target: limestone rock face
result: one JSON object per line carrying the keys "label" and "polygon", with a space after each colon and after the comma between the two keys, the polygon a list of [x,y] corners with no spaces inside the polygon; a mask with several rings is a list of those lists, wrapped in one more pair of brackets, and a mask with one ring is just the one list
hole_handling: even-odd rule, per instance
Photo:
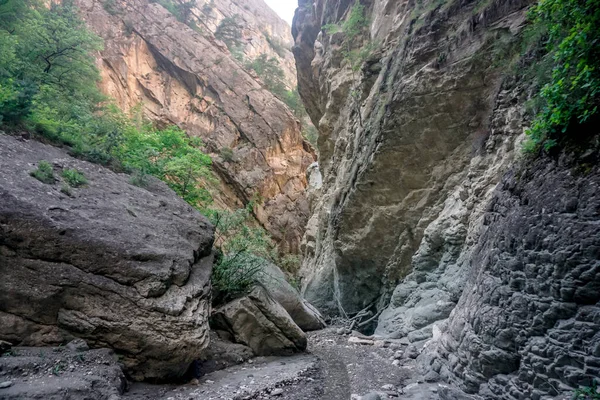
{"label": "limestone rock face", "polygon": [[[600,220],[600,172],[597,159],[573,162],[563,155],[558,161],[545,158],[506,174],[494,195],[484,216],[484,232],[472,256],[472,267],[463,293],[449,319],[435,328],[439,332],[420,358],[425,369],[433,369],[446,379],[458,382],[466,391],[484,394],[488,398],[539,398],[588,385],[599,376],[600,354],[600,236],[597,231]],[[595,166],[586,172],[577,167],[582,164]]]}
{"label": "limestone rock face", "polygon": [[284,71],[286,82],[289,88],[295,88],[297,79],[294,59],[291,49],[293,42],[290,25],[283,20],[262,0],[197,0],[190,13],[190,21],[193,21],[200,31],[204,30],[215,34],[221,22],[226,18],[233,18],[242,26],[241,51],[246,59],[251,60],[263,54],[276,59]]}
{"label": "limestone rock face", "polygon": [[248,295],[230,302],[214,311],[211,326],[215,329],[225,331],[231,334],[235,342],[243,344],[251,348],[255,355],[265,356],[270,355],[289,355],[296,352],[305,350],[307,346],[307,339],[305,334],[294,322],[285,309],[268,294],[264,289],[257,287]]}
{"label": "limestone rock face", "polygon": [[[269,91],[258,78],[249,74],[231,54],[225,45],[214,37],[210,29],[226,15],[239,13],[248,20],[253,9],[262,7],[259,0],[248,3],[250,12],[238,1],[215,1],[211,19],[198,15],[200,9],[207,11],[199,2],[193,18],[204,21],[209,25],[203,29],[194,29],[178,20],[158,3],[145,0],[115,1],[113,13],[108,12],[101,2],[89,0],[76,0],[84,17],[91,29],[105,39],[105,49],[97,56],[102,78],[101,87],[104,92],[114,98],[120,107],[127,111],[139,105],[144,116],[160,125],[176,124],[187,131],[189,135],[202,138],[207,151],[213,159],[214,171],[220,182],[211,186],[216,207],[235,209],[255,200],[255,217],[281,245],[281,251],[298,252],[309,210],[304,193],[307,184],[305,170],[314,160],[314,153],[302,137],[299,123],[287,107]],[[265,22],[262,29],[255,20],[245,31],[266,32],[282,38],[283,20]],[[259,41],[252,40],[253,45],[259,46]]]}
{"label": "limestone rock face", "polygon": [[[110,347],[120,354],[129,373],[136,379],[159,379],[181,375],[208,344],[213,227],[199,214],[162,183],[154,180],[147,190],[128,184],[129,176],[112,172],[102,167],[72,158],[65,151],[33,141],[23,142],[0,133],[0,277],[0,339],[24,346],[40,346],[64,343],[75,337],[84,338],[92,347]],[[71,196],[61,193],[60,170],[73,167],[84,173],[89,182],[87,186],[71,190]],[[54,184],[44,184],[29,175],[43,159],[53,166],[57,180]]]}

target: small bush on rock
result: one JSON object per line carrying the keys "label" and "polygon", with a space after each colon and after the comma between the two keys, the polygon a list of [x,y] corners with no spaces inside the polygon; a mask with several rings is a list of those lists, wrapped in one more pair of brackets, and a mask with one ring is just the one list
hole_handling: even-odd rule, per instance
{"label": "small bush on rock", "polygon": [[51,165],[46,161],[40,161],[37,169],[31,172],[31,176],[44,183],[49,184],[54,184],[55,180],[53,169]]}
{"label": "small bush on rock", "polygon": [[88,181],[84,174],[79,171],[75,169],[65,169],[61,175],[70,187],[77,188],[86,185]]}

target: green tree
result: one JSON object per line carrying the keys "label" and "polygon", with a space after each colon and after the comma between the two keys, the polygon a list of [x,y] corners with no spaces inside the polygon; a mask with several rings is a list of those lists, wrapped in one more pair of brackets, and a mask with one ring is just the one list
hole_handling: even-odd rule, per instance
{"label": "green tree", "polygon": [[279,61],[274,57],[270,57],[266,54],[263,53],[252,61],[247,63],[246,66],[249,69],[254,70],[263,81],[268,89],[276,95],[283,99],[286,93],[286,88],[284,82],[285,75],[283,70],[280,65]]}
{"label": "green tree", "polygon": [[219,24],[215,32],[215,37],[224,42],[235,58],[241,61],[243,57],[242,50],[242,31],[243,27],[239,22],[239,16],[236,14],[231,17],[224,18]]}

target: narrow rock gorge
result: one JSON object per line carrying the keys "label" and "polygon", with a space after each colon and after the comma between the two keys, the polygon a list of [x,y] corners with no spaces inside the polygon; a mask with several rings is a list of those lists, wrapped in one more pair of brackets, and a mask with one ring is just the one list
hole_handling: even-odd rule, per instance
{"label": "narrow rock gorge", "polygon": [[0,399],[189,400],[193,399],[380,400],[592,400],[600,397],[600,95],[600,6],[594,0],[299,0],[291,27],[262,0],[0,0]]}
{"label": "narrow rock gorge", "polygon": [[[303,242],[303,295],[326,314],[342,316],[366,315],[357,326],[383,337],[401,339],[421,353],[417,361],[427,380],[452,382],[469,393],[479,393],[486,398],[538,399],[590,384],[598,374],[598,318],[599,285],[597,140],[585,144],[584,158],[564,154],[537,158],[524,155],[521,144],[531,120],[525,109],[535,84],[526,73],[531,55],[522,51],[530,1],[422,1],[375,1],[359,3],[321,0],[316,2],[300,1],[293,29],[301,95],[320,134],[318,142],[322,182]],[[354,8],[363,8],[367,22],[360,34],[346,32],[358,21]],[[358,64],[351,50],[363,48]]]}

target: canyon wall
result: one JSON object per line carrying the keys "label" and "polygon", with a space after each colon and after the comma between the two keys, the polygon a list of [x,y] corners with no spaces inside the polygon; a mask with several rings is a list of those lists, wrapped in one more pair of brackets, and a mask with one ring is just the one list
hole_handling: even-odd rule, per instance
{"label": "canyon wall", "polygon": [[[301,1],[293,25],[299,89],[309,113],[318,130],[322,187],[312,193],[312,214],[303,241],[303,295],[328,315],[352,316],[362,310],[368,310],[359,327],[383,336],[405,340],[423,353],[417,358],[426,379],[456,383],[465,391],[494,399],[534,399],[571,391],[598,375],[598,288],[600,284],[598,244],[598,145],[591,146],[584,159],[570,159],[566,155],[536,159],[523,154],[520,147],[529,122],[525,104],[531,95],[532,84],[522,46],[528,1],[361,1],[368,23],[349,45],[343,22],[353,19],[354,0],[319,0],[315,2]],[[363,48],[358,64],[351,51]]]}
{"label": "canyon wall", "polygon": [[[210,2],[204,7],[199,2],[191,11],[196,25],[183,23],[158,3],[145,0],[123,1],[107,1],[77,0],[82,15],[92,30],[104,39],[106,48],[97,56],[102,78],[101,87],[125,112],[139,106],[144,116],[160,126],[175,124],[186,130],[188,135],[202,138],[207,153],[211,155],[217,182],[209,183],[216,207],[234,209],[255,201],[255,217],[281,245],[281,251],[297,252],[309,211],[304,192],[306,185],[305,169],[314,161],[314,152],[302,137],[299,123],[283,102],[278,99],[232,55],[225,44],[215,38],[212,32],[224,17],[237,14],[243,27],[244,48],[248,55],[270,50],[265,36],[284,42],[289,39],[284,23],[259,0],[242,6],[239,2]],[[291,75],[289,56],[283,55],[282,63]],[[260,9],[265,16],[254,16],[252,9]],[[203,30],[199,21],[205,21],[206,26]],[[213,15],[210,19],[202,13]]]}
{"label": "canyon wall", "polygon": [[[323,184],[322,195],[315,206],[303,247],[305,258],[305,296],[314,304],[327,311],[354,313],[376,302],[386,305],[395,286],[415,269],[424,268],[417,279],[421,284],[439,266],[451,268],[457,264],[462,245],[474,240],[477,222],[488,197],[502,173],[515,157],[515,142],[523,132],[520,107],[511,104],[520,89],[503,87],[502,47],[515,42],[525,19],[527,1],[491,2],[479,6],[473,2],[437,2],[383,1],[365,2],[369,25],[352,45],[356,47],[372,47],[358,71],[354,71],[347,56],[343,32],[327,34],[320,27],[326,24],[344,22],[353,1],[317,1],[314,6],[304,1],[297,11],[294,30],[296,44],[293,50],[298,64],[300,91],[312,120],[319,128],[319,153]],[[456,303],[456,293],[440,294],[440,300]],[[433,233],[435,225],[446,229],[442,235]],[[505,112],[492,115],[501,106]]]}

